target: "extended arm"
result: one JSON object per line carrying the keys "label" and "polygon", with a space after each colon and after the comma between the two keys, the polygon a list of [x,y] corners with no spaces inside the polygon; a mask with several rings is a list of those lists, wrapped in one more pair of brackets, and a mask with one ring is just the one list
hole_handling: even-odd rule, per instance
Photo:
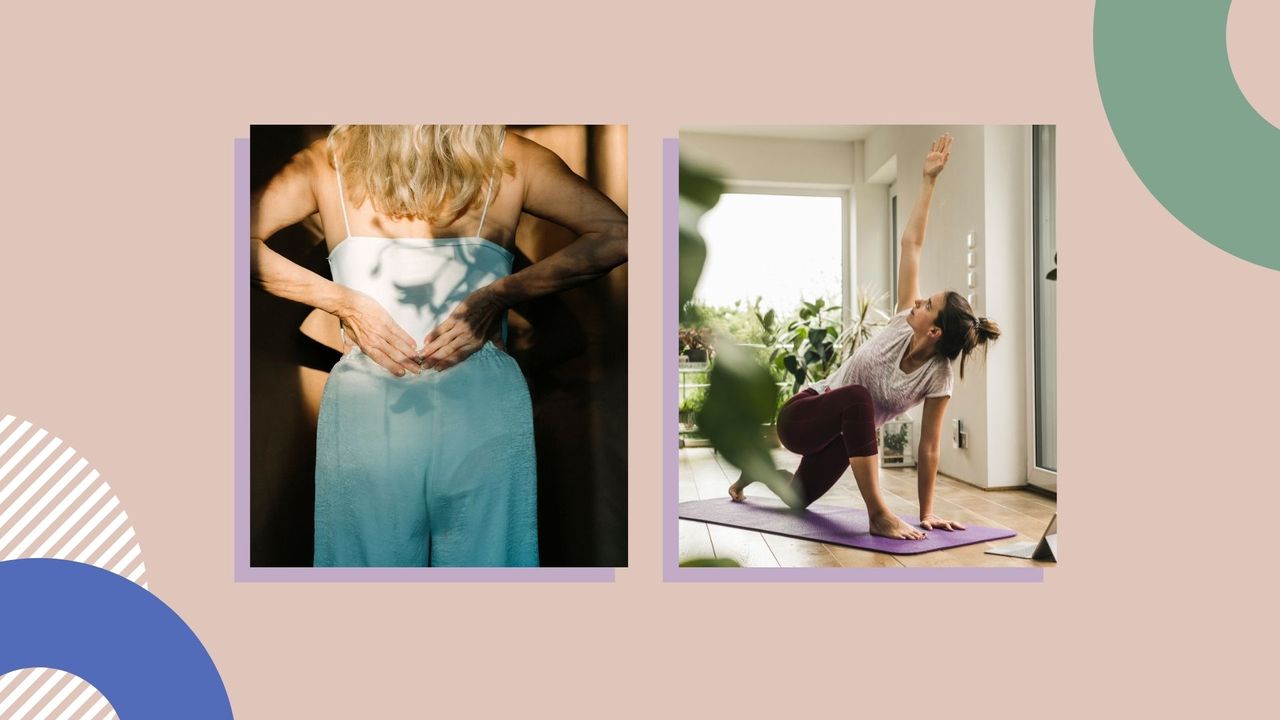
{"label": "extended arm", "polygon": [[947,163],[952,140],[950,135],[944,135],[932,144],[925,161],[924,174],[919,195],[903,233],[900,246],[900,262],[898,278],[897,312],[909,309],[920,294],[918,277],[920,259],[924,244],[931,200],[938,176]]}
{"label": "extended arm", "polygon": [[567,228],[579,236],[573,243],[544,259],[472,294],[437,328],[429,335],[423,353],[425,366],[443,369],[459,363],[480,347],[494,319],[512,305],[575,287],[600,277],[627,260],[628,221],[621,209],[587,182],[572,172],[557,155],[535,143],[512,137],[519,145],[519,160],[524,178],[524,211]]}
{"label": "extended arm", "polygon": [[927,529],[958,530],[965,529],[961,524],[940,519],[933,511],[933,504],[945,412],[949,397],[939,397],[925,399],[921,424],[922,428],[917,454],[918,481],[918,493],[922,526]]}

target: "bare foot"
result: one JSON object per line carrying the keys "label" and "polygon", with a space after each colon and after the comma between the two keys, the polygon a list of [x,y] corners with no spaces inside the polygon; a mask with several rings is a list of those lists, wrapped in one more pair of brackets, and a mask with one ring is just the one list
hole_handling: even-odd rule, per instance
{"label": "bare foot", "polygon": [[[776,469],[776,476],[763,481],[772,491],[785,501],[789,499],[793,493],[789,488],[794,473],[780,469]],[[757,481],[749,478],[743,473],[736,482],[729,486],[728,493],[732,500],[736,502],[741,502],[745,500],[745,488]]]}
{"label": "bare foot", "polygon": [[925,538],[926,534],[909,525],[891,513],[870,516],[870,534],[893,539],[919,540]]}
{"label": "bare foot", "polygon": [[732,501],[737,502],[744,502],[745,496],[741,488],[739,488],[737,483],[731,484],[728,489],[728,493]]}
{"label": "bare foot", "polygon": [[728,493],[732,501],[737,502],[742,502],[745,498],[744,489],[754,482],[746,477],[744,472],[737,481],[729,486]]}

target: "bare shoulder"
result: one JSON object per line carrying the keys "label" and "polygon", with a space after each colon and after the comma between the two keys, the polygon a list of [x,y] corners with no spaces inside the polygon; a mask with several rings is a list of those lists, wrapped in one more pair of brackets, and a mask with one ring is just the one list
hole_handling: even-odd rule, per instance
{"label": "bare shoulder", "polygon": [[516,133],[509,132],[504,146],[504,155],[515,164],[515,175],[522,180],[550,171],[555,171],[565,166],[560,157],[550,149],[534,141]]}
{"label": "bare shoulder", "polygon": [[504,145],[504,154],[512,161],[545,162],[550,158],[556,158],[555,153],[537,142],[515,132],[508,131]]}
{"label": "bare shoulder", "polygon": [[313,188],[324,175],[332,172],[326,139],[322,138],[311,143],[296,152],[271,180],[270,185],[280,189],[292,189],[295,193],[303,188]]}

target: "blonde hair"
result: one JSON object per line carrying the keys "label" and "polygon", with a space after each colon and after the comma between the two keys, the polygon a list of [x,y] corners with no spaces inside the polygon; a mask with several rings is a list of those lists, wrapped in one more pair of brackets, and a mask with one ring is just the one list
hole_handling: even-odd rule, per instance
{"label": "blonde hair", "polygon": [[330,133],[346,192],[355,208],[370,198],[375,210],[394,219],[426,220],[436,225],[449,225],[461,218],[488,187],[491,177],[496,186],[503,172],[511,172],[513,164],[502,159],[501,151],[506,129],[501,125],[335,125]]}

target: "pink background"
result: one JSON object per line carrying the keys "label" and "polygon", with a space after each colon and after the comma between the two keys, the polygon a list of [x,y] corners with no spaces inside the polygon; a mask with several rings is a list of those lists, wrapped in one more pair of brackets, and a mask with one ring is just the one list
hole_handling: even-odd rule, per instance
{"label": "pink background", "polygon": [[[1164,211],[1132,173],[1109,130],[1093,78],[1091,2],[647,3],[546,2],[516,10],[497,3],[442,9],[408,1],[359,10],[354,4],[298,3],[286,11],[234,1],[185,9],[137,4],[11,11],[1,52],[7,72],[3,183],[5,343],[0,409],[51,430],[85,455],[117,492],[141,540],[151,589],[189,623],[215,659],[239,717],[451,717],[477,706],[493,716],[580,705],[602,712],[775,715],[835,704],[851,713],[1078,716],[1105,701],[1108,713],[1239,711],[1260,703],[1272,664],[1260,654],[1276,640],[1271,521],[1277,504],[1275,341],[1280,274],[1242,262],[1195,237]],[[253,123],[334,121],[626,123],[630,125],[631,309],[631,564],[612,585],[237,584],[232,581],[232,141]],[[1038,585],[664,585],[661,581],[661,142],[687,123],[1057,123],[1059,155],[1061,513],[1064,563]],[[1255,105],[1277,123],[1276,50],[1264,33],[1280,23],[1275,3],[1237,0],[1231,24],[1231,56]]]}

